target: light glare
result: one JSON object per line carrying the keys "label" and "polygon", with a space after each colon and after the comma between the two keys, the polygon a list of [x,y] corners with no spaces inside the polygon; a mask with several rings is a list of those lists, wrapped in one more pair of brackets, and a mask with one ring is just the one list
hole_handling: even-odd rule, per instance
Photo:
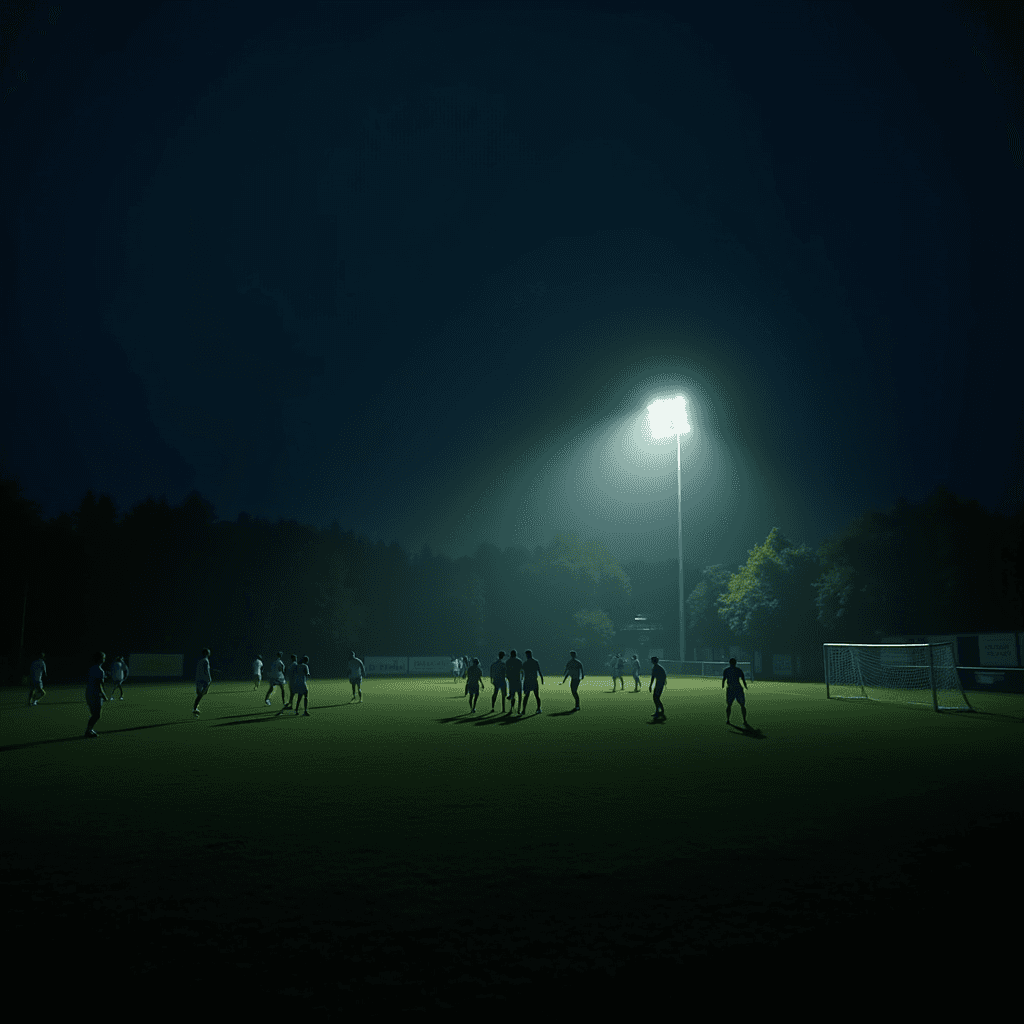
{"label": "light glare", "polygon": [[671,399],[659,399],[648,406],[649,421],[652,438],[658,439],[690,432],[690,426],[687,419],[684,397],[678,395]]}

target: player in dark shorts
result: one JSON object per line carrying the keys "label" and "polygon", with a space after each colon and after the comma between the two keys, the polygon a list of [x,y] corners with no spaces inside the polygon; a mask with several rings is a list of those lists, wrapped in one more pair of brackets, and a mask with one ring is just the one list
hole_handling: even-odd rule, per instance
{"label": "player in dark shorts", "polygon": [[731,707],[734,701],[738,702],[741,708],[744,726],[747,722],[744,689],[747,685],[743,671],[736,664],[736,659],[731,657],[729,667],[723,671],[722,685],[726,690],[726,699],[727,703],[726,716],[727,724],[730,724]]}
{"label": "player in dark shorts", "polygon": [[501,695],[503,713],[505,710],[506,678],[506,665],[504,661],[505,655],[505,651],[500,651],[497,659],[490,667],[490,675],[493,688],[492,699],[492,712],[495,708],[496,701],[499,691]]}
{"label": "player in dark shorts", "polygon": [[661,695],[667,682],[667,675],[665,669],[660,665],[658,656],[651,656],[652,672],[649,690],[653,688],[653,698],[655,706],[654,719],[666,719],[661,699]]}
{"label": "player in dark shorts", "polygon": [[516,650],[512,648],[506,667],[506,676],[510,699],[510,714],[516,714],[516,701],[518,696],[519,706],[518,714],[522,714],[523,694],[523,663],[517,656]]}
{"label": "player in dark shorts", "polygon": [[107,677],[102,665],[105,658],[105,652],[97,652],[94,657],[94,664],[89,671],[86,692],[86,699],[90,712],[90,717],[84,734],[86,738],[94,738],[98,736],[93,728],[100,718],[102,703],[107,698],[103,688],[103,681]]}
{"label": "player in dark shorts", "polygon": [[472,663],[467,670],[465,692],[469,696],[470,714],[475,713],[476,705],[478,700],[480,689],[480,685],[482,678],[482,671],[479,666],[479,658],[473,658]]}
{"label": "player in dark shorts", "polygon": [[532,651],[526,650],[526,659],[523,663],[523,689],[524,689],[522,710],[525,711],[531,691],[535,696],[538,714],[542,713],[538,682],[538,676],[540,685],[544,684],[543,676],[538,662],[533,656]]}
{"label": "player in dark shorts", "polygon": [[565,673],[562,683],[567,677],[570,681],[571,691],[575,700],[575,711],[580,711],[580,706],[578,688],[585,675],[582,663],[577,660],[577,656],[575,651],[570,651],[570,660],[567,664]]}

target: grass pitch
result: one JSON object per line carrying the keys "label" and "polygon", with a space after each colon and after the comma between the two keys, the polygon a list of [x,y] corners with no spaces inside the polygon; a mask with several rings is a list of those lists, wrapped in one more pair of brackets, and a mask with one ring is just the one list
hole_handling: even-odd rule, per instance
{"label": "grass pitch", "polygon": [[356,704],[347,681],[311,681],[309,718],[266,706],[251,682],[216,682],[193,718],[191,684],[127,684],[125,700],[104,704],[97,741],[81,739],[88,714],[81,687],[52,687],[39,707],[26,707],[20,690],[2,695],[0,748],[5,756],[3,886],[24,949],[67,943],[121,963],[118,982],[137,994],[174,998],[173,977],[215,961],[206,997],[237,1008],[245,1004],[331,1010],[378,1004],[416,1009],[508,1001],[520,987],[557,977],[576,981],[573,1001],[609,1007],[701,953],[852,948],[895,923],[935,941],[936,929],[949,929],[948,891],[965,896],[985,883],[988,861],[1019,841],[1021,697],[970,694],[977,714],[936,714],[923,708],[824,699],[824,685],[754,682],[748,691],[748,730],[736,706],[729,727],[719,680],[670,678],[664,697],[667,721],[654,723],[649,691],[611,693],[608,681],[585,682],[577,715],[567,684],[542,686],[543,713],[512,718],[491,710],[488,685],[472,717],[460,683],[369,678]]}

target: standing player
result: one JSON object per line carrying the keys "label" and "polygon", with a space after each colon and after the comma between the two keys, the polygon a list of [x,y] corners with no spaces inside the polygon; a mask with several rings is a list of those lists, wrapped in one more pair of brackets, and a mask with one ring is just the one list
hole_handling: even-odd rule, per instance
{"label": "standing player", "polygon": [[578,689],[581,682],[585,676],[583,666],[577,659],[577,655],[575,651],[570,651],[570,659],[566,666],[566,670],[562,683],[567,677],[570,681],[571,691],[575,700],[575,711],[580,711],[580,706]]}
{"label": "standing player", "polygon": [[492,711],[494,710],[497,697],[500,691],[502,702],[502,711],[504,714],[505,708],[505,696],[507,683],[506,678],[506,665],[504,661],[505,655],[505,651],[499,651],[498,659],[490,665],[490,675],[493,689],[492,698]]}
{"label": "standing player", "polygon": [[523,703],[524,712],[531,692],[534,694],[537,707],[537,714],[542,713],[540,695],[539,697],[538,676],[541,685],[545,684],[538,661],[534,658],[531,650],[526,650],[526,659],[523,663],[524,690]]}
{"label": "standing player", "polygon": [[304,703],[304,716],[309,716],[308,707],[308,691],[307,680],[310,674],[308,665],[309,657],[304,655],[295,667],[291,682],[291,692],[295,699],[295,714],[299,715],[299,704]]}
{"label": "standing player", "polygon": [[257,655],[253,663],[252,669],[254,678],[254,690],[258,688],[262,680],[262,674],[263,662],[261,656]]}
{"label": "standing player", "polygon": [[285,709],[291,709],[293,694],[294,696],[293,684],[298,663],[298,658],[293,653],[290,657],[290,661],[285,671],[289,692],[287,701],[285,705]]}
{"label": "standing player", "polygon": [[89,670],[86,692],[86,700],[90,710],[90,717],[84,734],[85,738],[95,738],[99,735],[93,729],[100,718],[102,703],[107,698],[103,688],[103,682],[106,676],[103,667],[105,652],[97,652],[94,657],[95,664]]}
{"label": "standing player", "polygon": [[283,660],[283,652],[277,652],[276,659],[269,668],[267,680],[269,684],[267,693],[265,697],[265,705],[271,706],[271,695],[275,686],[280,687],[281,691],[282,705],[284,706],[286,702],[285,697],[285,666]]}
{"label": "standing player", "polygon": [[635,653],[632,655],[632,659],[631,669],[634,680],[634,692],[639,692],[641,688],[640,680],[641,668],[637,655]]}
{"label": "standing player", "polygon": [[193,709],[194,716],[199,717],[198,705],[207,692],[212,681],[212,675],[209,657],[211,653],[209,649],[203,649],[201,657],[197,662],[195,680],[196,696]]}
{"label": "standing player", "polygon": [[748,687],[743,671],[736,664],[736,659],[731,657],[729,667],[723,671],[722,687],[726,689],[726,698],[727,702],[726,717],[727,724],[730,724],[731,707],[734,701],[738,702],[741,708],[744,726],[747,724],[744,689]]}
{"label": "standing player", "polygon": [[37,692],[40,696],[45,696],[45,691],[44,686],[46,679],[45,652],[40,652],[38,658],[33,661],[30,667],[30,690],[28,700],[30,706],[38,704]]}
{"label": "standing player", "polygon": [[461,676],[461,661],[459,656],[454,656],[451,660],[453,676],[453,682],[457,682]]}
{"label": "standing player", "polygon": [[352,701],[358,696],[358,702],[362,703],[361,682],[365,675],[365,667],[363,661],[357,658],[354,651],[350,651],[350,657],[348,669],[350,683],[352,687]]}
{"label": "standing player", "polygon": [[116,689],[120,691],[120,695],[119,699],[123,701],[123,683],[128,675],[128,668],[122,656],[118,656],[111,664],[110,673],[110,678],[113,683],[111,697],[108,699],[113,700],[113,693]]}
{"label": "standing player", "polygon": [[613,675],[613,692],[615,692],[616,686],[616,679],[620,683],[622,692],[624,692],[624,680],[625,662],[620,653],[614,654]]}
{"label": "standing player", "polygon": [[508,683],[510,702],[510,714],[516,714],[516,701],[518,695],[519,707],[518,714],[522,714],[523,694],[523,663],[517,656],[516,649],[511,649],[505,672]]}
{"label": "standing player", "polygon": [[662,703],[661,696],[667,681],[667,675],[665,669],[660,665],[658,656],[651,656],[652,668],[651,681],[649,685],[649,690],[653,688],[653,698],[655,706],[654,719],[666,720]]}
{"label": "standing player", "polygon": [[470,713],[474,715],[480,691],[480,685],[482,678],[482,671],[479,666],[479,658],[473,658],[472,663],[467,670],[465,692],[469,697]]}

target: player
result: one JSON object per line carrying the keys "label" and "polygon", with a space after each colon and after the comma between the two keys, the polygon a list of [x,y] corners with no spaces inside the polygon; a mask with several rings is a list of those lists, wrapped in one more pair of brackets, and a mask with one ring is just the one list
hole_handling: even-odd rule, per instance
{"label": "player", "polygon": [[257,654],[252,666],[252,670],[254,678],[254,690],[258,688],[262,680],[262,674],[263,662],[261,656]]}
{"label": "player", "polygon": [[535,695],[536,706],[538,714],[542,713],[538,682],[538,676],[541,685],[545,684],[538,661],[534,658],[531,650],[526,650],[526,659],[523,663],[524,692],[523,701],[523,710],[524,712],[531,692]]}
{"label": "player", "polygon": [[461,674],[461,662],[459,656],[453,656],[451,661],[453,676],[453,682],[457,682],[460,678]]}
{"label": "player", "polygon": [[308,690],[307,681],[310,675],[308,655],[304,655],[295,667],[291,682],[291,692],[295,700],[295,715],[299,715],[299,703],[304,704],[304,716],[309,716],[308,707]]}
{"label": "player", "polygon": [[641,672],[641,667],[637,655],[634,653],[631,658],[631,669],[634,681],[634,692],[639,692],[641,688],[640,676]]}
{"label": "player", "polygon": [[128,668],[122,656],[118,656],[111,664],[109,675],[113,685],[111,695],[109,699],[113,701],[113,694],[115,690],[120,690],[120,695],[119,699],[123,701],[123,683],[128,675]]}
{"label": "player", "polygon": [[209,657],[211,653],[209,649],[203,649],[201,656],[197,663],[195,680],[196,696],[193,709],[194,717],[199,717],[198,705],[207,692],[212,681],[212,675]]}
{"label": "player", "polygon": [[651,656],[652,668],[651,680],[649,686],[649,690],[653,689],[653,697],[655,708],[653,718],[666,720],[662,703],[661,696],[667,681],[667,675],[665,669],[660,665],[658,656]]}
{"label": "player", "polygon": [[358,694],[358,702],[362,703],[361,682],[365,675],[365,667],[363,661],[357,658],[354,651],[350,651],[349,670],[349,679],[352,686],[352,700],[354,700]]}
{"label": "player", "polygon": [[85,738],[97,738],[98,735],[93,728],[100,718],[102,702],[106,700],[106,695],[102,685],[106,675],[103,666],[105,653],[101,651],[94,655],[94,664],[89,671],[86,692],[86,700],[89,707],[91,716],[86,727]]}
{"label": "player", "polygon": [[46,679],[45,652],[40,652],[38,656],[32,663],[30,667],[30,681],[28,703],[30,707],[38,704],[37,692],[40,697],[45,696],[45,690],[44,686]]}
{"label": "player", "polygon": [[728,669],[723,670],[722,687],[726,689],[726,722],[730,724],[731,707],[734,701],[738,702],[741,708],[744,727],[747,723],[747,715],[745,704],[744,688],[748,688],[744,673],[736,664],[736,659],[731,657]]}
{"label": "player", "polygon": [[492,698],[492,711],[494,710],[497,697],[500,692],[502,702],[502,713],[505,713],[505,697],[507,685],[506,672],[507,667],[504,661],[506,655],[504,651],[499,651],[498,659],[490,665],[490,675],[493,689]]}
{"label": "player", "polygon": [[298,664],[298,657],[293,653],[290,657],[290,661],[285,671],[286,681],[288,685],[289,693],[287,703],[283,706],[290,711],[292,706],[293,690],[292,686]]}
{"label": "player", "polygon": [[[510,701],[510,714],[522,714],[523,694],[523,663],[517,656],[516,649],[511,649],[506,666],[505,674],[507,678]],[[518,696],[520,710],[516,713],[516,702]]]}
{"label": "player", "polygon": [[476,705],[478,700],[480,689],[480,685],[482,678],[482,671],[479,666],[479,658],[473,658],[472,663],[467,670],[466,680],[465,693],[469,697],[470,713],[475,714]]}
{"label": "player", "polygon": [[267,693],[265,697],[265,705],[271,706],[271,695],[275,686],[280,687],[281,691],[282,705],[282,710],[286,702],[285,697],[285,665],[283,661],[283,652],[277,652],[276,659],[269,668],[267,680],[269,684]]}
{"label": "player", "polygon": [[575,711],[580,711],[580,706],[578,689],[581,682],[585,677],[583,665],[577,660],[577,655],[575,651],[570,651],[570,659],[566,666],[566,670],[562,683],[567,677],[570,681],[571,691],[575,700]]}
{"label": "player", "polygon": [[613,693],[616,689],[616,679],[621,685],[621,691],[624,692],[624,680],[625,662],[620,653],[614,654],[613,671]]}

